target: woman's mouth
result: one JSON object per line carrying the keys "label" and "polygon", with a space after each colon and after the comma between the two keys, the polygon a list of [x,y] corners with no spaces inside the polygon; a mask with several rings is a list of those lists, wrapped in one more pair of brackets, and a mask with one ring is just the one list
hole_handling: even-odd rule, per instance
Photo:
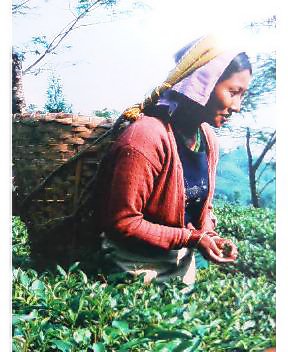
{"label": "woman's mouth", "polygon": [[229,114],[223,114],[219,115],[221,116],[221,124],[224,124],[229,121],[229,117],[232,115]]}

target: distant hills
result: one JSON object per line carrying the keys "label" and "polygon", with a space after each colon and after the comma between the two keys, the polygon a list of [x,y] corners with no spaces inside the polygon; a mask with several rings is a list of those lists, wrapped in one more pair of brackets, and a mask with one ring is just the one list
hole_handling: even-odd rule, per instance
{"label": "distant hills", "polygon": [[[231,203],[236,203],[242,205],[250,205],[250,195],[249,180],[247,160],[247,155],[244,147],[238,147],[238,148],[227,153],[221,152],[217,172],[216,184],[215,199],[225,200]],[[269,184],[260,197],[260,201],[261,207],[275,208],[276,194],[275,181]],[[260,179],[260,184],[263,185],[269,180],[275,176],[275,171],[268,167],[267,167]],[[259,173],[265,166],[264,162],[260,168]]]}

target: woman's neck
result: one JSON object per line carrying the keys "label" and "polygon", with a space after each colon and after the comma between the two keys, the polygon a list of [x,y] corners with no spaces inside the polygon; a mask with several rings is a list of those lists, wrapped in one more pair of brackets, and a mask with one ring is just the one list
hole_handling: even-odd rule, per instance
{"label": "woman's neck", "polygon": [[176,132],[179,137],[183,142],[189,149],[194,150],[194,148],[197,143],[197,134],[199,134],[199,131],[200,125],[196,125],[192,128],[190,125],[188,129],[186,125],[186,129],[180,128],[177,124],[173,124],[173,128]]}
{"label": "woman's neck", "polygon": [[201,123],[195,119],[190,117],[190,119],[186,118],[187,119],[177,118],[173,119],[172,125],[181,137],[188,148],[192,149],[196,142],[196,137],[198,129],[199,130]]}

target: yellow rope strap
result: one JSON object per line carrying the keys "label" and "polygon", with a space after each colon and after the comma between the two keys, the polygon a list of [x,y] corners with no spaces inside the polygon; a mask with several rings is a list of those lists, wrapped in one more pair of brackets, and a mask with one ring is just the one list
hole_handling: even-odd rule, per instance
{"label": "yellow rope strap", "polygon": [[216,44],[218,44],[215,37],[211,35],[208,35],[197,42],[194,46],[190,48],[187,52],[181,59],[173,70],[169,74],[167,78],[161,85],[156,87],[148,97],[142,103],[136,104],[130,107],[123,112],[122,116],[129,121],[133,121],[137,120],[141,113],[147,105],[151,104],[156,102],[161,94],[166,90],[170,88],[187,76],[200,67],[204,65],[217,56],[224,51]]}

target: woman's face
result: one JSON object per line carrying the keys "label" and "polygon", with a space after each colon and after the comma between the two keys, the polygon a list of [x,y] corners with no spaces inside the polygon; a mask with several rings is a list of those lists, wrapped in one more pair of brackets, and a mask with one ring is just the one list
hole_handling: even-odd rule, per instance
{"label": "woman's face", "polygon": [[210,124],[214,127],[219,128],[226,122],[233,112],[239,112],[242,99],[244,94],[248,88],[249,84],[251,80],[251,76],[250,71],[247,69],[240,72],[234,73],[227,79],[221,82],[216,85],[206,106],[206,112],[204,120]]}

